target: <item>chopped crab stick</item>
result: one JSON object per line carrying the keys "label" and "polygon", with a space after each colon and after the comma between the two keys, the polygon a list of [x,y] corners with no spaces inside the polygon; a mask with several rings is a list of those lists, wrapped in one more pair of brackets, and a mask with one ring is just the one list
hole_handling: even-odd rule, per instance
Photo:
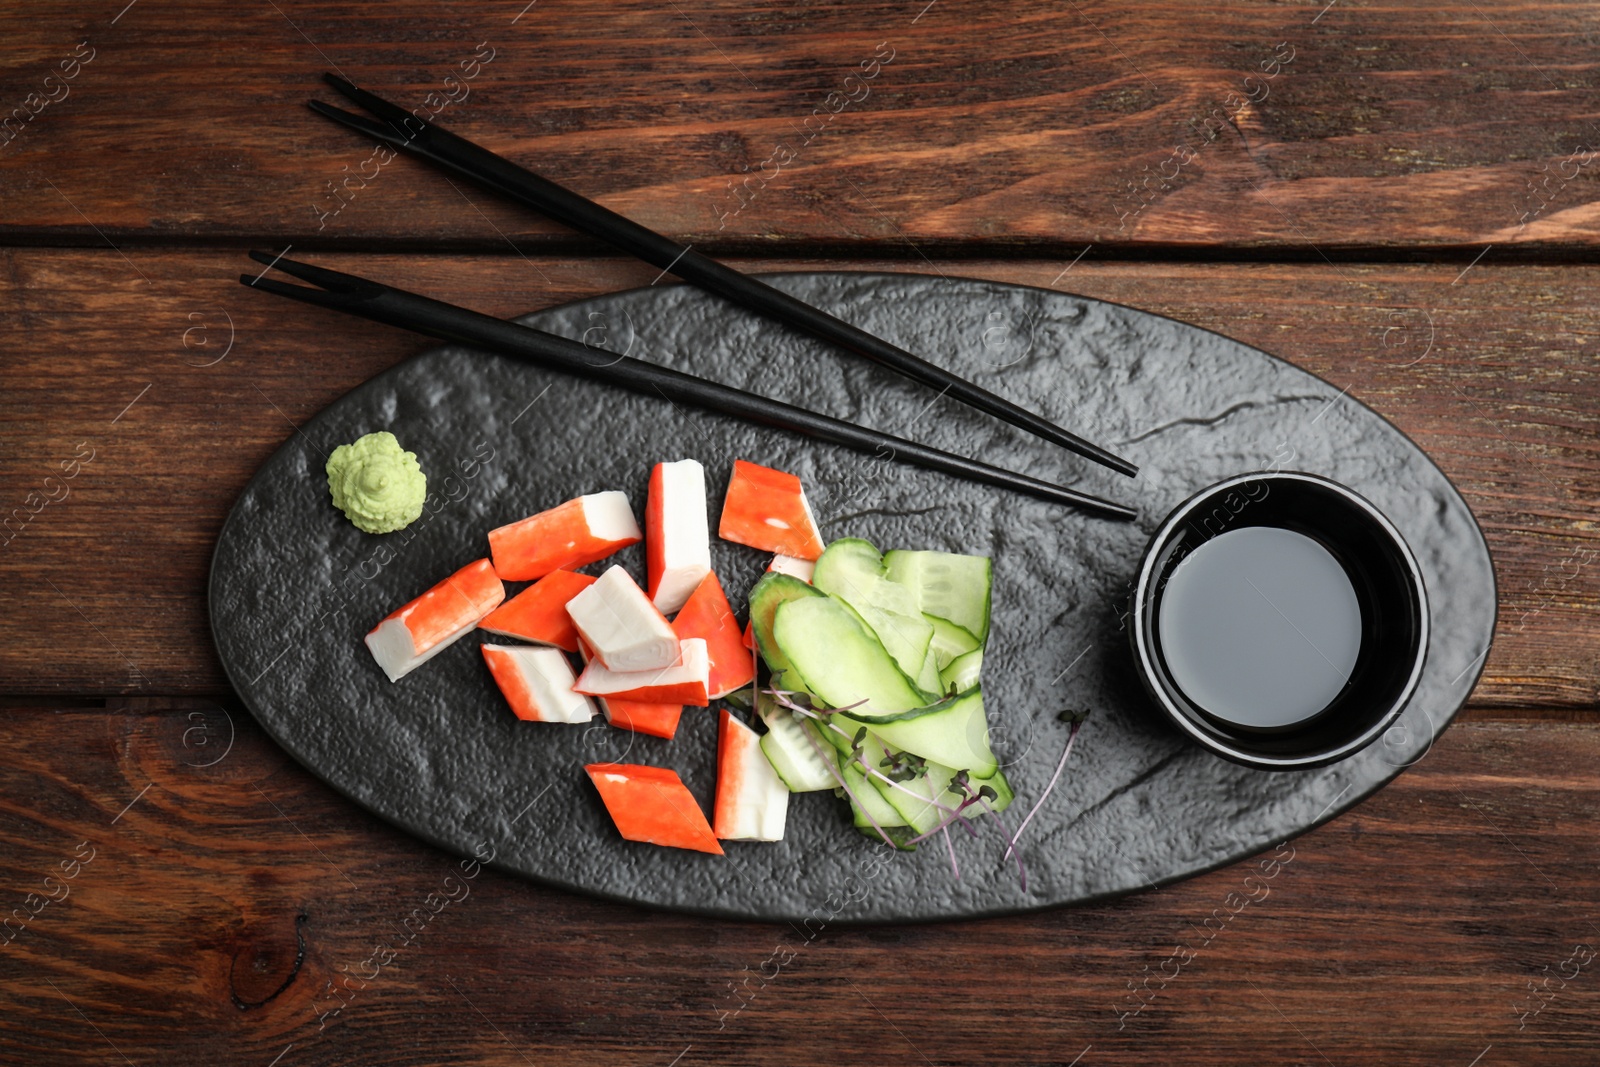
{"label": "chopped crab stick", "polygon": [[574,568],[606,558],[622,548],[642,540],[642,534],[624,492],[610,491],[579,497],[525,519],[491,530],[488,537],[495,568],[504,581],[536,580],[560,568]]}
{"label": "chopped crab stick", "polygon": [[711,569],[704,469],[697,460],[687,459],[675,462],[659,463],[653,469],[649,484],[645,523],[648,584],[649,597],[664,615],[677,611]]}
{"label": "chopped crab stick", "polygon": [[386,617],[366,636],[365,641],[374,658],[392,683],[437,654],[471,630],[504,599],[504,587],[489,559],[482,559],[464,567]]}
{"label": "chopped crab stick", "polygon": [[644,671],[620,672],[609,669],[598,661],[588,664],[574,686],[575,691],[586,694],[650,703],[672,702],[698,706],[708,706],[709,661],[705,642],[702,638],[681,641],[681,660],[672,666]]}
{"label": "chopped crab stick", "polygon": [[753,657],[744,642],[739,624],[715,574],[708,572],[690,595],[671,626],[680,640],[699,638],[705,640],[709,662],[708,695],[711,699],[721,698],[753,681],[755,672]]}
{"label": "chopped crab stick", "polygon": [[718,770],[713,822],[715,837],[726,840],[776,841],[783,839],[790,790],[774,770],[759,744],[759,735],[725,709],[721,713],[718,749]]}
{"label": "chopped crab stick", "polygon": [[815,561],[822,553],[824,546],[799,478],[794,475],[736,459],[725,499],[719,525],[719,536],[726,540],[788,556]]}
{"label": "chopped crab stick", "polygon": [[596,709],[589,697],[574,692],[572,686],[576,680],[572,667],[565,654],[557,648],[484,644],[481,648],[483,656],[501,691],[517,718],[530,721],[575,723],[588,721],[594,717]]}
{"label": "chopped crab stick", "polygon": [[723,851],[697,802],[675,772],[669,769],[649,766],[603,763],[585,767],[619,833],[627,840],[695,850],[720,855]]}
{"label": "chopped crab stick", "polygon": [[[598,696],[593,698],[609,723],[618,728],[669,739],[674,738],[684,705],[674,702],[646,702]],[[580,653],[586,666],[594,656],[579,638]]]}
{"label": "chopped crab stick", "polygon": [[805,559],[780,554],[774,555],[766,570],[789,575],[807,583],[812,583],[815,567],[815,560]]}
{"label": "chopped crab stick", "polygon": [[676,702],[652,702],[600,697],[595,697],[609,723],[618,728],[671,740],[675,735],[680,720],[684,705]]}
{"label": "chopped crab stick", "polygon": [[612,566],[587,588],[568,601],[567,611],[576,630],[590,647],[600,664],[614,671],[635,672],[670,667],[680,656],[679,642],[670,625],[622,566]]}
{"label": "chopped crab stick", "polygon": [[498,634],[556,647],[568,652],[578,652],[578,636],[567,610],[568,602],[596,581],[594,577],[565,570],[555,570],[504,603],[479,622],[479,628]]}

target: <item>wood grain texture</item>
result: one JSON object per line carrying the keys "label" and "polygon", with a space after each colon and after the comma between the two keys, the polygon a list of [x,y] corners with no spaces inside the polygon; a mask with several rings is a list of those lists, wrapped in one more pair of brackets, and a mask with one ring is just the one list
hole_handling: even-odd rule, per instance
{"label": "wood grain texture", "polygon": [[[334,68],[648,224],[711,249],[914,240],[931,248],[1131,251],[1230,247],[1315,257],[1353,249],[1447,249],[1467,260],[1483,247],[1572,256],[1600,240],[1595,9],[1584,4],[1286,4],[1255,0],[1202,11],[1183,0],[810,3],[777,7],[752,0],[699,0],[685,4],[568,0],[351,5],[297,0],[231,9],[225,22],[201,0],[76,7],[22,0],[0,14],[9,62],[0,79],[0,116],[16,113],[0,155],[8,240],[89,243],[132,236],[171,241],[245,234],[297,243],[448,243],[459,249],[499,249],[508,235],[533,247],[573,246],[572,236],[508,206],[470,204],[444,179],[409,161],[368,165],[372,147],[304,109],[322,71]],[[94,57],[63,82],[58,70],[86,40]]]}
{"label": "wood grain texture", "polygon": [[[248,261],[235,252],[5,251],[6,357],[0,369],[0,521],[11,520],[0,561],[8,611],[0,621],[0,692],[226,694],[227,688],[211,649],[204,600],[211,547],[227,510],[252,473],[303,421],[360,382],[429,344],[411,335],[245,291],[234,280]],[[1490,539],[1501,591],[1498,633],[1474,702],[1479,705],[1595,709],[1600,691],[1600,531],[1596,527],[1600,392],[1590,294],[1600,275],[1595,268],[1477,267],[1456,283],[1456,267],[1127,264],[972,261],[937,268],[952,273],[1062,288],[1171,315],[1263,347],[1347,389],[1410,434],[1460,487]],[[502,257],[329,255],[319,261],[506,316],[597,292],[649,283],[656,272],[630,261]],[[770,261],[748,267],[832,269],[838,262]],[[60,468],[85,449],[94,457],[68,481]],[[853,261],[855,269],[899,269],[904,263]]]}
{"label": "wood grain texture", "polygon": [[[10,1063],[335,1064],[696,1063],[855,1063],[1011,1064],[1284,1063],[1466,1064],[1490,1046],[1483,1063],[1592,1063],[1600,985],[1578,946],[1600,946],[1596,782],[1600,732],[1593,726],[1458,725],[1408,773],[1357,809],[1263,857],[1153,893],[1015,919],[914,927],[840,928],[824,918],[798,928],[697,920],[577,897],[462,864],[375,821],[290,764],[242,712],[211,705],[138,701],[107,709],[42,707],[1,719],[0,889],[5,909],[39,910],[0,952],[0,1060]],[[94,851],[69,879],[62,862]]]}

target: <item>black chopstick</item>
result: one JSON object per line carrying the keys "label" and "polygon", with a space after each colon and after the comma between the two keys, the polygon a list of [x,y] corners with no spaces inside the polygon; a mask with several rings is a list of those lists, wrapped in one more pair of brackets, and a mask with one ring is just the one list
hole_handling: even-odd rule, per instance
{"label": "black chopstick", "polygon": [[984,484],[1007,488],[1047,501],[1076,507],[1107,517],[1130,520],[1136,517],[1134,510],[1115,503],[657,365],[596,348],[583,343],[354,276],[258,252],[250,252],[253,260],[324,288],[314,289],[242,273],[239,281],[248,286],[449,341],[468,344],[556,370],[792,432],[875,456],[947,473]]}
{"label": "black chopstick", "polygon": [[439,126],[422,120],[378,96],[330,73],[323,78],[342,94],[384,120],[382,124],[314,100],[309,105],[325,117],[429,161],[521,203],[561,223],[599,239],[702,288],[837,345],[951,396],[955,399],[1128,476],[1136,475],[1137,466],[1017,405],[819,309],[676,242]]}

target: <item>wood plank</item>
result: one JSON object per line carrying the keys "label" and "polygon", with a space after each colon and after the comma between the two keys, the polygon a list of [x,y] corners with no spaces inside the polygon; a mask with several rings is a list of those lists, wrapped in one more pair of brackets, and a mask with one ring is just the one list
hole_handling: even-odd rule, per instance
{"label": "wood plank", "polygon": [[[1599,1034],[1600,986],[1595,980],[1600,888],[1587,874],[1600,859],[1599,728],[1588,726],[1457,725],[1414,769],[1355,810],[1259,859],[1119,901],[1016,918],[914,927],[779,926],[699,920],[577,897],[462,864],[374,820],[295,767],[239,711],[147,702],[118,710],[45,709],[0,719],[0,877],[6,908],[40,909],[0,954],[0,1057],[8,1062],[259,1063],[523,1064],[895,1062],[1029,1064],[1379,1063],[1409,1065],[1500,1063],[1589,1064]],[[66,896],[44,906],[26,894]]]}
{"label": "wood plank", "polygon": [[[210,550],[228,508],[255,469],[307,418],[368,377],[427,346],[411,335],[247,293],[233,281],[246,260],[232,252],[133,250],[126,262],[110,251],[12,250],[2,254],[8,356],[0,368],[0,515],[14,522],[0,556],[8,611],[0,621],[0,693],[227,693],[211,648],[203,600]],[[1597,268],[1475,267],[1456,284],[1456,267],[1131,264],[973,261],[941,265],[944,272],[1057,287],[1138,306],[1231,334],[1320,374],[1388,417],[1426,449],[1461,488],[1490,538],[1501,587],[1499,631],[1475,700],[1485,706],[1595,707],[1600,685],[1600,533],[1595,524],[1600,405],[1591,296]],[[649,282],[655,273],[631,261],[345,255],[322,261],[501,314]],[[838,262],[771,261],[770,268],[838,268]],[[902,269],[903,262],[854,261],[853,269]],[[93,453],[66,482],[60,464]]]}
{"label": "wood plank", "polygon": [[461,7],[404,0],[358,10],[324,0],[229,8],[188,0],[96,10],[23,0],[1,15],[11,63],[0,79],[0,116],[13,115],[0,178],[8,209],[0,231],[9,241],[86,242],[252,235],[262,241],[448,243],[460,249],[497,250],[508,234],[535,247],[572,244],[557,228],[461,191],[410,161],[380,166],[369,145],[304,110],[329,67],[443,121],[652,226],[710,249],[911,239],[931,247],[1034,248],[1038,254],[1202,246],[1336,254],[1341,249],[1452,248],[1468,259],[1487,243],[1572,255],[1600,238],[1593,13],[1582,4],[1482,5],[1470,0],[1418,4],[1294,5],[1248,0],[1198,18],[1185,0],[1131,3],[981,0],[960,4],[824,3],[775,8],[749,0],[707,0],[663,6],[638,0],[514,0]]}

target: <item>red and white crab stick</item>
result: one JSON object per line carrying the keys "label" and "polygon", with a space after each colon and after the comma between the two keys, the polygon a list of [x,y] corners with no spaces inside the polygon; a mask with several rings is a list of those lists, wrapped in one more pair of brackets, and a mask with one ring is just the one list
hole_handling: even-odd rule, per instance
{"label": "red and white crab stick", "polygon": [[485,661],[513,712],[520,720],[570,723],[590,721],[596,714],[595,705],[587,696],[574,692],[572,687],[576,679],[570,662],[561,650],[553,647],[516,646],[485,644],[480,647]]}
{"label": "red and white crab stick", "polygon": [[578,638],[567,610],[567,604],[579,593],[594,583],[595,577],[566,570],[555,570],[495,609],[478,624],[480,628],[490,632],[559,648],[569,652],[579,651]]}
{"label": "red and white crab stick", "polygon": [[719,699],[751,683],[755,674],[754,662],[744,643],[736,618],[715,574],[709,572],[696,587],[672,623],[672,628],[680,640],[699,638],[705,640],[709,662],[708,695],[713,699]]}
{"label": "red and white crab stick", "polygon": [[638,671],[620,672],[607,668],[597,660],[588,664],[574,686],[576,692],[594,696],[614,697],[644,703],[674,703],[705,707],[711,702],[708,693],[710,664],[705,639],[694,638],[681,641],[679,662],[667,667]]}
{"label": "red and white crab stick", "polygon": [[751,547],[805,560],[815,560],[821,556],[824,545],[799,478],[793,474],[736,459],[726,494],[719,524],[719,537]]}
{"label": "red and white crab stick", "polygon": [[816,565],[814,560],[794,557],[779,553],[774,555],[767,568],[768,571],[789,575],[809,584],[812,582]]}
{"label": "red and white crab stick", "polygon": [[504,587],[489,559],[481,559],[464,567],[386,617],[366,636],[365,641],[374,658],[392,683],[440,652],[471,630],[504,599]]}
{"label": "red and white crab stick", "polygon": [[[682,703],[669,701],[655,702],[639,701],[616,697],[597,696],[593,699],[609,723],[618,728],[669,739],[674,737],[684,708]],[[579,651],[585,667],[594,660],[593,652],[579,638]]]}
{"label": "red and white crab stick", "polygon": [[598,561],[643,538],[625,493],[610,491],[578,497],[556,507],[490,531],[488,537],[495,568],[504,581],[536,580],[560,568],[570,569]]}
{"label": "red and white crab stick", "polygon": [[713,817],[714,836],[724,840],[777,841],[783,839],[790,790],[776,773],[760,746],[757,734],[724,708],[721,715],[718,749],[718,772]]}
{"label": "red and white crab stick", "polygon": [[648,593],[656,607],[666,615],[678,610],[711,569],[704,469],[697,460],[687,460],[659,463],[653,468],[649,484],[645,521]]}
{"label": "red and white crab stick", "polygon": [[595,581],[567,602],[566,609],[574,626],[601,665],[613,671],[634,672],[666,668],[676,663],[680,655],[679,640],[671,627],[623,567],[613,565]]}

